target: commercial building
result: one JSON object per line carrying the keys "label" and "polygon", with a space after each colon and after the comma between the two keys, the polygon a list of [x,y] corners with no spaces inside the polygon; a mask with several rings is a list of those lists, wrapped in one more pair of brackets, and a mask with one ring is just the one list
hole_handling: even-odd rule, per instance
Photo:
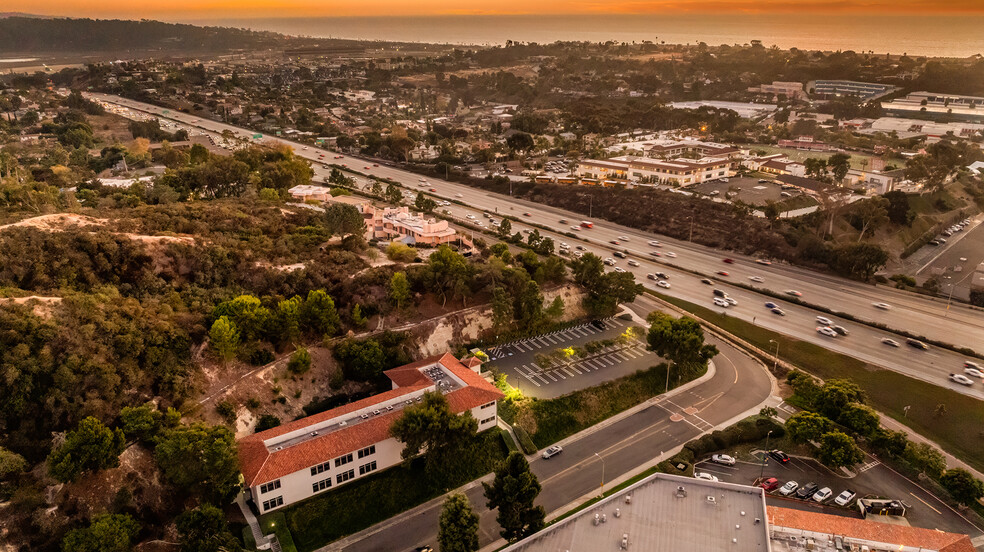
{"label": "commercial building", "polygon": [[894,115],[942,120],[984,122],[984,97],[980,97],[923,92],[913,92],[904,97],[887,102],[882,102],[881,106],[885,112]]}
{"label": "commercial building", "polygon": [[853,96],[863,100],[870,100],[878,98],[898,90],[895,86],[886,84],[841,80],[816,80],[807,84],[812,95],[822,98],[830,98],[848,96]]}
{"label": "commercial building", "polygon": [[805,511],[767,506],[762,488],[722,482],[713,482],[665,474],[655,474],[578,512],[506,548],[502,552],[546,552],[653,551],[694,552],[722,551],[745,552],[832,552],[855,551],[882,552],[970,552],[974,550],[969,536]]}
{"label": "commercial building", "polygon": [[399,240],[412,245],[436,246],[456,241],[458,237],[455,230],[451,228],[448,221],[425,217],[424,213],[413,213],[407,206],[395,207],[377,207],[367,204],[361,209],[366,220],[367,230],[369,238]]}
{"label": "commercial building", "polygon": [[795,161],[789,160],[788,158],[780,157],[782,158],[769,159],[759,165],[758,170],[771,174],[782,175],[790,175],[800,177],[806,176],[806,168],[805,164]]}
{"label": "commercial building", "polygon": [[740,102],[699,100],[699,101],[671,102],[671,107],[675,109],[697,109],[703,107],[718,109],[723,109],[735,111],[741,118],[752,119],[764,117],[776,111],[779,107],[774,104],[746,103]]}
{"label": "commercial building", "polygon": [[958,138],[971,138],[977,135],[984,134],[984,124],[967,122],[937,122],[920,119],[889,117],[883,117],[872,121],[866,126],[858,131],[865,134],[873,134],[879,132],[887,134],[895,133],[901,139],[924,136],[941,138],[950,134]]}
{"label": "commercial building", "polygon": [[698,155],[702,157],[725,157],[733,159],[741,157],[741,149],[731,146],[717,143],[692,140],[682,140],[678,141],[657,141],[643,146],[647,157],[670,159],[674,159],[684,155]]}
{"label": "commercial building", "polygon": [[775,81],[772,83],[748,88],[748,92],[757,94],[766,95],[775,98],[782,96],[793,100],[806,99],[806,94],[802,83],[798,82],[787,82]]}
{"label": "commercial building", "polygon": [[904,179],[904,170],[898,170],[882,172],[878,171],[871,171],[855,169],[849,169],[844,181],[848,185],[854,187],[860,187],[864,188],[867,194],[871,195],[875,194],[880,195],[893,190],[897,184]]}
{"label": "commercial building", "polygon": [[647,158],[617,157],[605,160],[584,160],[579,162],[576,173],[579,177],[598,180],[613,179],[630,179],[644,183],[656,183],[687,186],[732,175],[732,160],[726,157],[707,157],[695,160],[689,159],[657,160]]}
{"label": "commercial building", "polygon": [[504,395],[477,372],[482,363],[473,357],[463,363],[449,353],[385,371],[392,383],[392,390],[245,437],[238,442],[240,469],[244,477],[247,496],[261,513],[283,507],[400,463],[403,445],[390,435],[390,428],[407,406],[420,402],[425,392],[442,392],[454,413],[470,412],[478,422],[478,431],[495,427],[497,414],[496,401]]}

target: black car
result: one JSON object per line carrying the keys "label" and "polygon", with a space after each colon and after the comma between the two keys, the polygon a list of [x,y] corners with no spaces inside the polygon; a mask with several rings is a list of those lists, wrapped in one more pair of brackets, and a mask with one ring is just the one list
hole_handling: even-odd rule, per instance
{"label": "black car", "polygon": [[928,350],[929,347],[923,342],[912,338],[906,340],[907,344],[915,348],[922,350]]}
{"label": "black car", "polygon": [[768,452],[769,456],[783,464],[788,463],[790,459],[788,455],[782,451],[778,450],[773,450]]}
{"label": "black car", "polygon": [[796,491],[796,495],[798,498],[805,499],[811,497],[818,491],[818,486],[815,482],[811,482],[801,487]]}
{"label": "black car", "polygon": [[669,278],[669,276],[662,272],[656,272],[655,275],[659,278],[664,280],[668,280]]}
{"label": "black car", "polygon": [[592,320],[591,325],[597,329],[602,330],[606,329],[606,327],[605,323],[600,320]]}
{"label": "black car", "polygon": [[713,285],[713,283],[711,280],[704,278],[706,279],[702,279],[701,282],[708,285]]}

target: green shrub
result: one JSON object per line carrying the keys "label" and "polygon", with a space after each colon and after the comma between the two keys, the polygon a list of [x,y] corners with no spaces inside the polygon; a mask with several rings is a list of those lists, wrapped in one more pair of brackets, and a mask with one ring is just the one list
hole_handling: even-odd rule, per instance
{"label": "green shrub", "polygon": [[529,435],[527,431],[520,426],[517,425],[512,427],[519,442],[519,444],[525,454],[533,454],[537,452],[538,448]]}

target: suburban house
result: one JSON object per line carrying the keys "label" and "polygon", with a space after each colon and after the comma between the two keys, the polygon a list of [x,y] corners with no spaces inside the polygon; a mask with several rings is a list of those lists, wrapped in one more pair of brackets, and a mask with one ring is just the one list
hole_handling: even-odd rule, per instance
{"label": "suburban house", "polygon": [[292,504],[401,462],[402,444],[390,435],[390,428],[407,406],[420,402],[425,392],[442,392],[454,413],[470,412],[478,422],[478,432],[489,429],[497,425],[497,400],[504,395],[478,373],[482,362],[476,358],[468,359],[463,363],[448,352],[386,371],[386,375],[392,382],[392,390],[239,439],[239,464],[244,478],[247,497],[262,514]]}
{"label": "suburban house", "polygon": [[420,245],[435,246],[453,242],[459,239],[455,230],[451,228],[448,221],[434,218],[425,218],[424,213],[413,213],[407,206],[395,207],[376,207],[367,203],[362,209],[366,222],[369,239],[380,239],[399,240],[412,245]]}

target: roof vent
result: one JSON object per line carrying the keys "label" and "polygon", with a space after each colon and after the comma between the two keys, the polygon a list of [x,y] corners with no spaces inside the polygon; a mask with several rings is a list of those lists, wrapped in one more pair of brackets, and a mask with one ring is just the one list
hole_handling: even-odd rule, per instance
{"label": "roof vent", "polygon": [[[675,495],[677,498],[683,498],[687,496],[687,492],[684,486],[678,486],[676,490]],[[631,498],[627,496],[627,504],[629,499]]]}
{"label": "roof vent", "polygon": [[625,532],[622,536],[620,544],[620,549],[623,550],[627,550],[629,545],[628,540],[628,534]]}
{"label": "roof vent", "polygon": [[614,512],[614,516],[617,518],[620,518],[620,509],[618,508],[616,508]]}
{"label": "roof vent", "polygon": [[274,449],[277,451],[283,450],[283,447],[281,446],[279,446]]}
{"label": "roof vent", "polygon": [[344,420],[338,423],[339,426],[343,426],[342,427],[347,425],[347,421]]}
{"label": "roof vent", "polygon": [[709,504],[716,505],[716,498],[712,495],[707,495],[706,499]]}
{"label": "roof vent", "polygon": [[312,436],[316,436],[318,435],[318,431],[313,431],[311,434]]}
{"label": "roof vent", "polygon": [[631,504],[632,498],[632,496],[630,495],[626,495],[625,499],[625,503],[627,504]]}

